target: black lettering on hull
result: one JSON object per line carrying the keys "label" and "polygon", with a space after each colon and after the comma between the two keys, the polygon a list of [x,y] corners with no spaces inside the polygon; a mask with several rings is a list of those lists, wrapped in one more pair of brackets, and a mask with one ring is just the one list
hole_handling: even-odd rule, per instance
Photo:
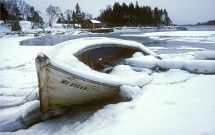
{"label": "black lettering on hull", "polygon": [[63,79],[61,82],[62,84],[73,87],[79,89],[83,90],[87,90],[87,87],[83,86],[82,85],[71,82],[68,81]]}

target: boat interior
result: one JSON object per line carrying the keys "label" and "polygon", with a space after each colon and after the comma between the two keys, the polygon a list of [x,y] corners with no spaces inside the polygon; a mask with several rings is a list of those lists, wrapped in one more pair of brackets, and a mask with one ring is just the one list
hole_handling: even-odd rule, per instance
{"label": "boat interior", "polygon": [[92,69],[101,72],[107,73],[111,72],[114,66],[121,64],[123,64],[123,61],[127,58],[133,57],[132,56],[133,54],[137,52],[141,52],[145,55],[149,55],[145,52],[144,52],[138,48],[128,46],[112,45],[98,45],[98,46],[87,48],[86,48],[79,52],[75,54],[76,57],[85,64],[89,66]]}

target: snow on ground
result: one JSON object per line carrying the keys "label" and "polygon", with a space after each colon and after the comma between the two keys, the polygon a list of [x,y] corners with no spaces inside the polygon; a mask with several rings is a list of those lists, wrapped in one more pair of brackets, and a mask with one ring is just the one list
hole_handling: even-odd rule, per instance
{"label": "snow on ground", "polygon": [[19,22],[21,29],[21,31],[12,32],[11,29],[9,29],[5,24],[4,25],[2,20],[0,20],[0,37],[35,37],[39,36],[54,35],[77,35],[89,33],[85,30],[79,29],[75,29],[71,26],[67,28],[67,24],[60,24],[54,23],[52,26],[52,28],[50,27],[45,24],[44,29],[40,28],[36,28],[32,29],[32,25],[31,22],[27,21],[21,21]]}
{"label": "snow on ground", "polygon": [[[5,25],[1,19],[0,22],[0,32],[10,32],[11,30],[7,27]],[[2,36],[4,35],[0,35],[0,37]]]}
{"label": "snow on ground", "polygon": [[215,60],[215,51],[199,51],[201,52],[196,52],[194,56],[195,59],[210,60]]}
{"label": "snow on ground", "polygon": [[[140,92],[135,97],[135,99],[130,102],[125,102],[109,105],[95,112],[87,112],[77,115],[69,114],[56,119],[45,121],[47,122],[41,122],[26,130],[21,130],[12,134],[47,134],[66,134],[89,135],[100,134],[104,135],[115,134],[113,135],[121,134],[128,135],[132,134],[136,135],[141,134],[156,135],[158,134],[173,135],[192,135],[190,134],[200,135],[204,134],[211,135],[215,134],[215,102],[214,93],[215,83],[214,85],[215,76],[195,75],[190,74],[190,73],[178,70],[171,70],[164,73],[158,73],[153,75],[154,81],[150,84],[142,88]],[[133,90],[138,90],[138,88],[133,88]],[[11,133],[3,133],[7,135]]]}
{"label": "snow on ground", "polygon": [[[99,134],[104,135],[108,134],[116,135],[120,134],[127,135],[137,135],[141,134],[154,135],[202,135],[215,135],[215,75],[194,74],[178,69],[171,69],[164,72],[150,72],[152,78],[152,82],[141,88],[140,87],[122,86],[120,94],[126,99],[134,99],[129,102],[122,102],[115,104],[110,104],[104,107],[88,109],[80,112],[71,112],[63,116],[37,123],[31,127],[13,132],[1,132],[2,135],[21,135],[33,134],[38,135],[42,134],[46,135],[51,134],[56,135],[60,134],[65,135],[71,134],[80,135],[92,135]],[[31,96],[24,100],[27,95],[34,90],[37,85],[37,80],[34,62],[37,53],[49,49],[47,46],[19,46],[19,41],[26,39],[25,37],[0,38],[0,100],[1,104],[0,113],[0,129],[7,128],[24,128],[31,122],[28,120],[37,120],[39,103],[36,96],[38,90],[36,89]],[[199,49],[195,49],[188,53],[174,54],[165,54],[159,55],[164,59],[185,60],[213,58],[214,53],[199,53]],[[116,69],[114,74],[118,73],[117,69],[128,69],[127,65]],[[143,57],[139,54],[136,54],[132,57]],[[187,33],[192,34],[185,30],[184,35]],[[164,48],[155,48],[159,50]],[[212,42],[210,37],[209,41]],[[198,39],[192,39],[195,41]]]}
{"label": "snow on ground", "polygon": [[[24,37],[16,37],[12,38],[0,38],[0,95],[0,103],[1,101],[0,110],[0,123],[1,131],[8,130],[8,128],[15,129],[19,129],[29,124],[20,123],[25,121],[29,118],[24,117],[29,115],[28,110],[30,113],[35,108],[39,109],[39,104],[32,100],[38,100],[37,77],[35,70],[35,58],[38,52],[48,48],[47,46],[43,47],[38,47],[20,46],[18,42],[28,38]],[[34,107],[31,109],[27,107],[29,109],[24,109],[25,104],[33,104]],[[33,93],[29,96],[28,96],[31,91]]]}

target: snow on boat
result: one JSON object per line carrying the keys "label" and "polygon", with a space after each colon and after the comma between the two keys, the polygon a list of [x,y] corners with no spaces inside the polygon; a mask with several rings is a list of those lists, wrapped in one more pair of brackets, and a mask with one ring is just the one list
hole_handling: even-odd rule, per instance
{"label": "snow on boat", "polygon": [[[89,105],[98,103],[109,100],[116,100],[121,99],[119,95],[120,88],[122,85],[135,86],[143,86],[151,81],[151,76],[145,73],[136,72],[130,67],[125,65],[123,66],[117,66],[127,58],[131,57],[134,53],[139,52],[143,53],[145,55],[150,55],[159,58],[156,54],[151,51],[141,44],[133,41],[123,40],[111,38],[99,37],[93,37],[89,38],[84,38],[68,41],[57,45],[47,52],[38,54],[36,60],[36,66],[38,77],[40,101],[40,109],[42,114],[42,118],[46,118],[56,112],[57,109],[62,108],[66,108],[76,106]],[[117,72],[117,69],[123,70],[123,72]]]}

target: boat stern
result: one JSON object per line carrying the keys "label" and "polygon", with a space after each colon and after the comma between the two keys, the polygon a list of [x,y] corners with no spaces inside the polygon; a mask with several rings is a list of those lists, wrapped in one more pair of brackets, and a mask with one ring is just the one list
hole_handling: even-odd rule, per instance
{"label": "boat stern", "polygon": [[49,111],[48,93],[48,79],[46,75],[47,73],[46,68],[49,63],[50,60],[49,59],[47,56],[43,55],[41,55],[41,54],[37,56],[35,60],[37,74],[38,80],[39,95],[40,99],[40,110],[42,114],[42,115],[47,112]]}

